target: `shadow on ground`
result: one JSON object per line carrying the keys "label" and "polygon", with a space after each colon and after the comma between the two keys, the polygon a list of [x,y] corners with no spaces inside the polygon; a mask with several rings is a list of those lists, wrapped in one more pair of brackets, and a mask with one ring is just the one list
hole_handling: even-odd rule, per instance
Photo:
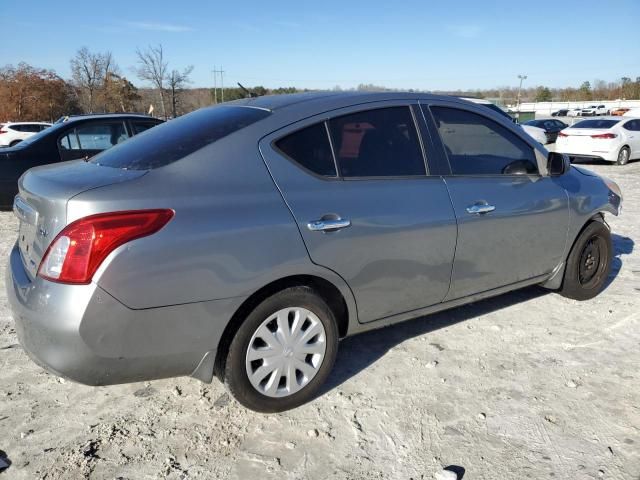
{"label": "shadow on ground", "polygon": [[[540,287],[532,286],[487,299],[376,330],[360,334],[346,339],[341,342],[334,368],[320,395],[332,390],[371,365],[381,358],[393,347],[411,338],[424,335],[442,328],[496,311],[552,293]],[[621,256],[629,254],[633,251],[634,243],[632,239],[615,234],[611,234],[614,248],[611,271],[605,288],[609,286],[619,273],[622,266]]]}
{"label": "shadow on ground", "polygon": [[6,470],[8,469],[11,464],[11,462],[8,457],[6,453],[2,450],[0,450],[0,473],[2,473]]}

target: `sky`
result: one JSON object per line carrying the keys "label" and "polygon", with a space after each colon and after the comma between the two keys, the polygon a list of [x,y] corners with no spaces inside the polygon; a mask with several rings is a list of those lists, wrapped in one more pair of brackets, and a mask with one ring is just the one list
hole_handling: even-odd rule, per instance
{"label": "sky", "polygon": [[82,45],[93,51],[111,51],[123,74],[139,86],[145,85],[134,77],[135,49],[162,43],[170,68],[182,69],[193,64],[192,82],[195,87],[213,86],[213,68],[223,69],[225,86],[241,82],[244,86],[291,86],[314,89],[350,88],[362,83],[401,89],[448,90],[518,86],[518,75],[527,75],[524,86],[567,87],[598,79],[608,81],[640,76],[640,0],[573,0],[495,1],[449,0],[445,1],[327,0],[320,2],[215,1],[111,0],[107,2],[34,0],[16,1],[0,0],[0,66],[24,61],[37,67],[53,69],[64,78],[70,77],[69,60]]}

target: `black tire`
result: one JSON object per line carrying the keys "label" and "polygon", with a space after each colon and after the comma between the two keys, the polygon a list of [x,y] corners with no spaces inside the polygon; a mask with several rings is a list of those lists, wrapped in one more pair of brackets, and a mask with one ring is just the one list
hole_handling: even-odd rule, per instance
{"label": "black tire", "polygon": [[628,163],[630,155],[630,151],[629,147],[625,146],[623,146],[620,150],[617,159],[616,164],[619,165],[624,165]]}
{"label": "black tire", "polygon": [[[324,300],[308,286],[298,286],[285,289],[267,298],[255,307],[242,324],[232,340],[227,354],[224,372],[224,382],[228,390],[239,403],[252,410],[264,413],[282,412],[299,406],[313,399],[329,375],[335,361],[338,345],[338,330],[335,315]],[[288,396],[277,398],[267,396],[258,391],[251,383],[248,376],[245,361],[250,342],[254,333],[267,318],[280,310],[289,307],[303,307],[317,316],[325,330],[326,342],[325,356],[316,374],[301,390]]]}
{"label": "black tire", "polygon": [[587,300],[593,298],[601,292],[607,280],[611,268],[612,246],[610,231],[603,223],[594,220],[583,230],[576,240],[568,257],[562,286],[559,292],[562,296],[577,300]]}
{"label": "black tire", "polygon": [[12,147],[20,143],[22,141],[20,140],[15,140],[11,142],[10,142],[9,146]]}

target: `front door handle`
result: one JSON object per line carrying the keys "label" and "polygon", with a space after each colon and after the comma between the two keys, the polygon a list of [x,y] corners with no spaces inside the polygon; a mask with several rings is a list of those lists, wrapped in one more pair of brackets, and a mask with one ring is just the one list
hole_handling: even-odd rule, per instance
{"label": "front door handle", "polygon": [[350,220],[341,218],[337,218],[335,219],[321,219],[312,221],[307,224],[307,228],[311,231],[317,231],[328,232],[335,231],[352,226]]}
{"label": "front door handle", "polygon": [[496,207],[494,205],[490,205],[485,203],[476,203],[466,208],[466,211],[470,214],[485,214],[494,211]]}

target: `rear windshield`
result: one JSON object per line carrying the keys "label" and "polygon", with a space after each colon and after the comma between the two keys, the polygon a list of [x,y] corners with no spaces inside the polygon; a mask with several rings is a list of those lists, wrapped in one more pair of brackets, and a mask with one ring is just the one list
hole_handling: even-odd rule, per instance
{"label": "rear windshield", "polygon": [[570,128],[607,129],[612,127],[617,124],[621,120],[614,120],[594,119],[592,120],[583,120],[574,124]]}
{"label": "rear windshield", "polygon": [[232,106],[222,106],[213,108],[204,108],[154,127],[124,142],[93,157],[90,162],[103,166],[133,170],[145,170],[157,168],[170,164],[226,136],[250,125],[268,116],[270,112],[266,110],[253,108]]}

